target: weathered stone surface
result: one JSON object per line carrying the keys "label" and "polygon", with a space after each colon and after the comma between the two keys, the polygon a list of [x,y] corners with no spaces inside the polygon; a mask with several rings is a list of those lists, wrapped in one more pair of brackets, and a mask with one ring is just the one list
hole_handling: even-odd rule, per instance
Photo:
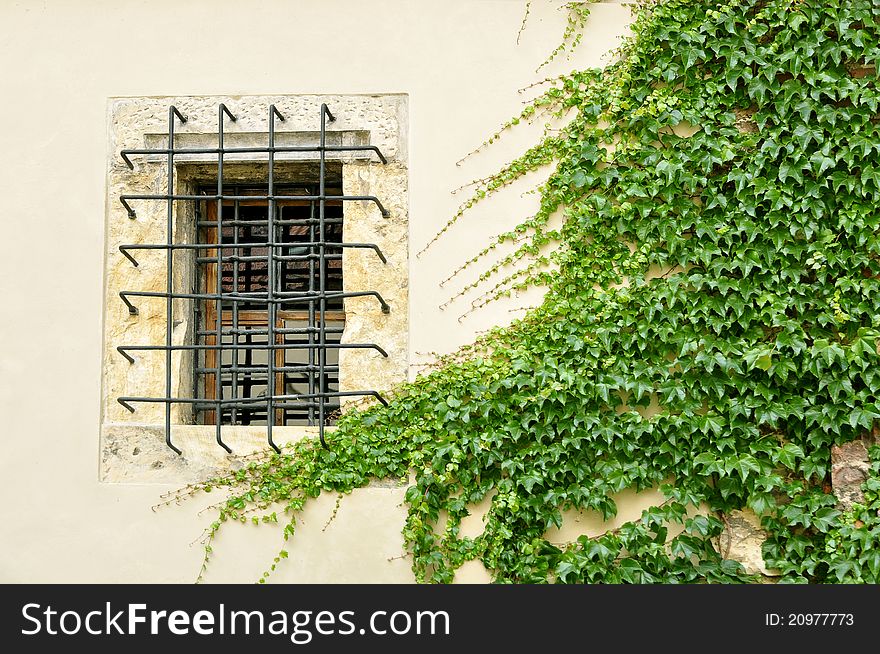
{"label": "weathered stone surface", "polygon": [[745,109],[737,108],[733,110],[735,117],[735,125],[738,131],[745,133],[754,133],[758,132],[758,126],[753,117],[756,111],[756,107],[752,107]]}
{"label": "weathered stone surface", "polygon": [[[377,196],[392,215],[385,219],[371,202],[351,202],[346,205],[345,240],[376,243],[389,260],[383,265],[373,251],[348,249],[344,251],[345,290],[377,290],[390,305],[391,313],[384,315],[373,297],[346,301],[347,322],[343,342],[374,342],[389,353],[387,360],[374,350],[346,350],[341,358],[340,386],[344,390],[386,390],[406,379],[408,363],[408,277],[407,100],[405,95],[303,95],[295,96],[248,96],[119,98],[111,100],[108,109],[111,150],[163,147],[167,139],[169,105],[174,105],[188,117],[185,125],[176,124],[176,133],[187,148],[216,143],[218,104],[225,103],[239,119],[225,124],[228,145],[239,146],[266,143],[268,105],[275,104],[287,120],[276,122],[277,145],[313,143],[317,140],[320,103],[328,103],[337,120],[327,123],[328,143],[377,145],[389,162],[381,165],[373,153],[328,153],[328,160],[341,163],[345,193]],[[166,292],[166,254],[162,251],[132,251],[139,264],[135,267],[118,249],[120,245],[167,242],[167,206],[165,201],[131,201],[137,217],[132,220],[118,198],[124,194],[159,194],[167,192],[168,173],[164,156],[134,156],[134,171],[115,155],[108,165],[104,302],[105,312],[102,399],[102,447],[101,478],[107,481],[178,482],[202,477],[217,469],[235,464],[214,441],[214,427],[194,425],[190,404],[171,405],[175,437],[191,441],[182,458],[165,448],[163,432],[165,409],[161,403],[137,403],[134,415],[117,403],[118,396],[165,397],[165,354],[160,351],[131,353],[136,362],[130,363],[115,350],[120,345],[164,345],[166,337],[166,303],[164,298],[130,298],[139,313],[132,316],[118,294],[125,290]],[[188,194],[216,176],[216,155],[186,155],[176,160],[173,180],[175,193]],[[250,155],[231,155],[225,159],[224,178],[231,182],[265,182],[266,164]],[[276,183],[301,181],[318,153],[276,153]],[[192,353],[173,352],[171,397],[192,397]],[[192,343],[192,300],[175,300],[172,312],[172,344]],[[194,203],[180,202],[174,206],[174,238],[177,243],[196,242]],[[194,258],[192,251],[176,251],[172,286],[179,292],[193,292]],[[224,439],[243,439],[237,453],[266,448],[265,429],[224,427]],[[315,431],[308,428],[277,428],[274,439],[280,443]]]}
{"label": "weathered stone surface", "polygon": [[361,163],[343,166],[343,191],[350,195],[372,195],[379,198],[390,215],[384,218],[375,205],[369,202],[348,202],[344,227],[344,242],[376,243],[388,261],[384,264],[373,250],[349,248],[343,251],[344,287],[347,292],[377,290],[391,308],[388,314],[382,313],[375,297],[347,298],[345,302],[346,324],[342,342],[347,343],[375,343],[385,350],[387,357],[373,349],[344,349],[340,351],[340,389],[352,391],[370,389],[384,392],[406,379],[408,362],[408,231],[406,185],[407,170],[401,164],[390,163],[386,165]]}
{"label": "weathered stone surface", "polygon": [[[172,425],[172,441],[183,452],[179,456],[165,445],[164,425],[117,424],[105,426],[102,431],[100,479],[105,482],[132,482],[137,483],[180,484],[201,481],[216,473],[240,468],[254,456],[259,456],[267,451],[265,427],[256,426],[223,426],[223,441],[232,448],[234,453],[230,455],[216,443],[214,427],[199,425]],[[317,435],[317,427],[274,427],[273,439],[280,446],[306,437]],[[385,486],[398,487],[399,482],[387,479]]]}
{"label": "weathered stone surface", "polygon": [[719,539],[719,547],[721,555],[729,559],[735,560],[742,564],[746,571],[751,574],[758,574],[769,577],[778,576],[778,571],[767,568],[762,555],[761,548],[768,535],[762,528],[758,516],[749,509],[731,511],[726,515],[725,528]]}
{"label": "weathered stone surface", "polygon": [[831,448],[831,468],[832,490],[842,508],[849,509],[856,503],[863,503],[865,498],[861,486],[866,481],[870,467],[866,443],[860,439]]}

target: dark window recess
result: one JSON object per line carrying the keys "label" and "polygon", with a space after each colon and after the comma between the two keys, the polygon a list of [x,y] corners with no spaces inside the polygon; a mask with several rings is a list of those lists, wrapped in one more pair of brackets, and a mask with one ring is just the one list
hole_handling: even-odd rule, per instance
{"label": "dark window recess", "polygon": [[[278,307],[274,327],[276,343],[297,347],[276,352],[274,395],[308,395],[339,392],[338,346],[344,329],[342,266],[342,231],[343,207],[341,202],[326,203],[324,210],[324,233],[325,253],[322,258],[313,244],[318,241],[320,207],[317,201],[278,200],[275,204],[276,282],[283,293],[314,295],[324,283],[326,325],[323,330],[326,348],[322,375],[320,357],[315,356],[319,342],[320,312],[313,307]],[[267,404],[257,400],[268,396],[267,351],[236,349],[240,345],[267,344],[268,313],[264,302],[245,299],[241,301],[221,300],[222,353],[220,359],[220,394],[223,400],[239,398],[256,402],[246,406],[220,405],[221,424],[266,425]],[[260,200],[231,200],[223,203],[222,245],[222,295],[262,296],[268,289],[268,201]],[[217,393],[217,351],[207,349],[195,358],[195,396],[212,399]],[[319,418],[313,404],[288,401],[275,410],[275,425],[314,425]],[[199,341],[212,346],[216,341],[216,301],[204,301],[195,305]],[[200,242],[216,244],[217,207],[215,200],[196,203]],[[200,287],[205,290],[216,288],[217,254],[203,252],[197,259]],[[311,185],[278,186],[276,192],[284,196],[319,195],[319,189]],[[224,187],[224,195],[232,197],[266,196],[266,187]],[[207,402],[193,407],[202,424],[216,424],[216,404]],[[332,424],[332,414],[340,407],[337,400],[325,402],[324,424]],[[341,196],[341,189],[328,187],[327,192]],[[200,189],[207,196],[214,191],[213,187]]]}
{"label": "dark window recess", "polygon": [[[133,413],[140,402],[164,403],[167,445],[180,454],[171,437],[171,404],[190,404],[198,422],[216,425],[216,442],[231,452],[221,435],[223,424],[265,425],[269,444],[278,451],[271,432],[274,425],[318,425],[321,443],[342,396],[374,396],[384,404],[385,400],[374,390],[344,391],[339,390],[339,350],[344,349],[371,349],[388,356],[377,343],[340,343],[345,323],[344,298],[373,296],[384,313],[390,309],[379,293],[369,290],[343,290],[342,250],[346,248],[370,249],[385,263],[385,257],[375,244],[342,242],[345,202],[370,201],[387,217],[387,213],[378,198],[371,196],[347,196],[327,174],[327,154],[351,151],[373,151],[384,164],[386,160],[376,146],[326,146],[326,120],[335,120],[325,105],[321,107],[319,143],[313,146],[275,147],[275,121],[284,119],[274,106],[269,107],[267,147],[224,148],[223,121],[236,119],[224,105],[218,107],[219,140],[217,149],[174,148],[174,128],[187,120],[175,107],[169,107],[169,146],[163,150],[124,150],[120,156],[133,169],[132,156],[156,154],[167,156],[168,194],[126,194],[119,198],[132,220],[137,218],[134,202],[161,201],[167,205],[167,238],[165,244],[127,244],[118,249],[137,267],[136,251],[161,251],[165,254],[167,282],[165,291],[123,291],[119,295],[134,316],[138,312],[132,298],[165,298],[166,343],[118,346],[117,350],[133,364],[138,351],[162,350],[165,354],[166,389],[164,397],[121,397],[117,400]],[[183,154],[212,154],[217,156],[217,182],[193,195],[174,194],[174,156]],[[223,163],[226,153],[265,154],[267,183],[257,186],[233,186],[223,183]],[[317,152],[318,170],[314,183],[289,185],[274,182],[275,155],[284,152]],[[172,351],[191,350],[195,373],[193,397],[172,397]],[[198,240],[194,244],[174,243],[174,203],[195,202]],[[188,300],[195,318],[195,342],[179,345],[172,344],[173,300]],[[190,292],[173,288],[175,251],[195,256],[198,283]]]}

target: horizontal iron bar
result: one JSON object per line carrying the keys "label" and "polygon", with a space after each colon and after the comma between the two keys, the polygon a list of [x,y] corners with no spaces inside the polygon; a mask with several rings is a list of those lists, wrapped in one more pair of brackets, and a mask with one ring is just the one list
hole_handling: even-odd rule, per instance
{"label": "horizontal iron bar", "polygon": [[[318,326],[314,327],[277,327],[271,332],[274,334],[298,334],[302,335],[311,334],[316,334],[321,331],[321,327]],[[231,327],[222,331],[224,336],[228,335],[233,336],[266,336],[267,333],[265,329],[252,329],[242,328],[236,329]],[[324,327],[324,334],[341,334],[345,332],[345,327]],[[196,336],[217,336],[217,329],[200,329],[196,331]],[[306,318],[295,319],[287,318],[292,322],[305,322]],[[345,319],[339,320],[328,319],[326,322],[345,322]]]}
{"label": "horizontal iron bar", "polygon": [[375,291],[333,292],[275,292],[273,298],[269,298],[266,293],[246,292],[236,294],[182,293],[171,293],[156,291],[120,291],[119,296],[128,307],[131,315],[138,315],[137,307],[128,300],[128,296],[135,297],[160,298],[213,300],[232,302],[255,302],[273,304],[285,304],[306,303],[321,299],[332,299],[374,296],[380,304],[383,313],[390,313],[390,307],[381,295]]}
{"label": "horizontal iron bar", "polygon": [[[315,407],[322,402],[312,400],[309,402],[279,402],[273,404],[273,409],[306,409]],[[203,400],[202,402],[190,404],[194,410],[200,412],[210,411],[214,412],[217,408],[215,400]],[[123,406],[134,414],[135,410],[123,397],[116,400]],[[325,409],[335,410],[341,408],[341,404],[325,402],[324,405]],[[260,404],[264,403],[266,398],[261,398]],[[235,409],[240,408],[233,405],[229,408]],[[313,426],[311,425],[301,425],[304,426]],[[252,413],[258,413],[256,410]]]}
{"label": "horizontal iron bar", "polygon": [[[238,249],[264,247],[316,247],[323,246],[327,248],[367,248],[379,251],[378,245],[368,243],[311,242],[310,242],[276,242],[220,243],[221,249]],[[149,250],[192,250],[217,249],[218,243],[199,243],[189,244],[177,243],[175,244],[126,244],[118,246],[120,250],[134,250],[138,249]],[[222,224],[227,225],[232,221],[224,220]]]}
{"label": "horizontal iron bar", "polygon": [[[234,373],[259,372],[265,373],[268,369],[264,364],[257,366],[221,366],[221,374]],[[285,372],[295,373],[298,372],[312,372],[320,370],[318,365],[302,365],[300,366],[294,366],[274,367],[272,371],[278,373]],[[207,368],[196,367],[196,372],[200,374],[216,374],[217,366]],[[340,367],[324,365],[324,372],[338,372]]]}
{"label": "horizontal iron bar", "polygon": [[[313,225],[317,225],[322,222],[327,225],[343,223],[343,218],[326,218],[322,221],[319,218],[309,218],[277,219],[272,222],[275,226],[283,225],[300,226]],[[267,219],[255,220],[238,220],[232,219],[228,220],[224,219],[221,224],[224,226],[260,226],[269,224]],[[217,227],[219,223],[215,221],[200,220],[195,224],[199,227]]]}
{"label": "horizontal iron bar", "polygon": [[121,157],[132,170],[134,167],[130,157],[134,155],[166,155],[171,154],[175,156],[182,155],[207,154],[250,154],[298,152],[374,152],[383,164],[387,164],[387,159],[378,147],[373,145],[365,146],[335,145],[313,146],[264,146],[213,148],[166,148],[144,149],[125,149],[120,152]]}
{"label": "horizontal iron bar", "polygon": [[[373,249],[383,263],[387,263],[387,259],[378,246],[370,243],[349,243],[315,242],[283,243],[221,243],[221,249],[249,249],[265,247],[303,247],[314,248],[319,247],[332,248]],[[209,250],[217,248],[217,244],[198,243],[200,244],[128,244],[118,246],[119,251],[129,259],[135,266],[139,266],[139,262],[127,251],[135,250]],[[223,221],[223,225],[228,225],[230,221]],[[199,258],[200,263],[207,260]],[[307,255],[289,255],[293,256],[309,256]],[[230,260],[227,256],[223,260]],[[217,261],[213,257],[210,261]],[[265,255],[260,258],[265,260]]]}
{"label": "horizontal iron bar", "polygon": [[[322,402],[314,401],[309,402],[279,402],[273,404],[273,409],[305,409],[317,407]],[[207,401],[200,403],[190,405],[197,411],[216,411],[216,401]],[[325,409],[335,410],[341,408],[341,405],[337,403],[323,402]],[[236,409],[245,410],[240,407],[232,406],[231,409]],[[264,403],[266,398],[261,398],[260,404]],[[252,413],[259,414],[259,411],[252,411]],[[302,426],[317,426],[315,425],[299,425]]]}
{"label": "horizontal iron bar", "polygon": [[[256,350],[275,350],[298,349],[374,349],[380,352],[386,358],[387,354],[380,346],[370,343],[338,343],[328,342],[323,345],[302,343],[278,343],[274,345],[266,344],[224,344],[221,349]],[[203,344],[189,344],[168,346],[162,345],[123,345],[116,348],[121,354],[125,351],[160,351],[168,350],[175,351],[198,350],[211,350],[220,349],[220,346]]]}
{"label": "horizontal iron bar", "polygon": [[[296,335],[304,335],[312,333],[318,333],[323,329],[320,327],[304,327],[302,328],[274,328],[273,333],[277,335],[289,334]],[[260,335],[268,335],[268,330],[264,329],[237,329],[231,328],[222,331],[222,335],[249,335],[253,336]],[[323,328],[324,334],[340,334],[344,333],[344,328]],[[197,336],[216,336],[216,329],[210,330],[196,330]],[[334,322],[331,319],[326,322]]]}
{"label": "horizontal iron bar", "polygon": [[234,405],[239,406],[251,404],[264,404],[277,401],[319,399],[335,397],[357,397],[372,396],[381,402],[384,406],[388,406],[388,402],[376,391],[344,391],[303,394],[291,394],[267,396],[255,398],[246,398],[213,400],[206,403],[205,398],[163,398],[126,396],[117,398],[118,402],[127,408],[132,403],[194,404],[225,405]]}
{"label": "horizontal iron bar", "polygon": [[[169,294],[161,291],[122,291],[124,295],[154,297],[169,297],[184,299],[198,299],[225,300],[243,302],[267,302],[267,293],[256,291],[250,291],[226,294],[209,294],[181,293],[173,292]],[[286,301],[292,299],[301,299],[305,300],[322,298],[333,299],[343,296],[362,296],[366,295],[375,296],[379,294],[374,291],[354,291],[350,292],[332,291],[276,291],[273,297],[281,299],[272,299],[276,302]]]}
{"label": "horizontal iron bar", "polygon": [[180,201],[197,201],[201,200],[216,201],[228,200],[233,201],[306,201],[310,202],[329,201],[377,201],[376,196],[362,195],[286,195],[272,194],[250,195],[212,194],[170,194],[156,193],[152,194],[125,194],[119,196],[121,200],[146,200],[165,201],[169,200]]}
{"label": "horizontal iron bar", "polygon": [[[222,257],[222,262],[241,262],[266,261],[266,255],[230,255]],[[296,261],[317,260],[321,258],[319,254],[304,254],[300,255],[275,255],[272,260],[279,261]],[[217,263],[217,257],[197,257],[196,262],[201,264],[206,263]],[[337,254],[333,255],[324,255],[323,259],[332,260],[342,260],[342,254]]]}
{"label": "horizontal iron bar", "polygon": [[[128,202],[136,200],[173,201],[193,201],[210,200],[214,201],[231,200],[290,201],[294,200],[305,201],[364,201],[373,202],[380,210],[382,215],[386,217],[390,215],[376,196],[364,195],[357,196],[343,195],[218,195],[158,194],[126,194],[119,197],[121,203],[125,206],[130,215],[133,211]],[[250,221],[256,223],[261,221]]]}
{"label": "horizontal iron bar", "polygon": [[305,349],[373,349],[377,351],[384,357],[388,357],[387,352],[378,345],[370,343],[328,343],[321,346],[315,344],[301,343],[268,344],[223,344],[222,346],[201,344],[177,345],[168,346],[160,345],[145,345],[117,346],[117,351],[127,359],[131,364],[136,360],[127,353],[130,351],[189,351],[229,349],[230,350],[272,350]]}

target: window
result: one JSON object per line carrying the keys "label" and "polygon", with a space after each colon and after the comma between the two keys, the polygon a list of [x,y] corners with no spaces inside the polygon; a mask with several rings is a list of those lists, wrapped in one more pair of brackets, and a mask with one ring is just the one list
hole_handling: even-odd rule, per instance
{"label": "window", "polygon": [[[205,349],[195,358],[195,393],[204,400],[241,398],[245,403],[220,406],[221,424],[266,425],[266,395],[316,397],[317,402],[289,400],[275,404],[275,425],[297,425],[332,424],[331,416],[340,406],[337,398],[320,394],[339,393],[338,347],[345,325],[343,294],[342,241],[343,202],[325,201],[324,236],[319,235],[319,202],[312,200],[276,200],[273,239],[268,238],[268,201],[264,199],[223,200],[220,277],[216,247],[198,256],[199,284],[205,294],[217,292],[223,296],[218,317],[217,300],[203,300],[195,305],[198,342],[213,347],[220,331],[222,350]],[[268,242],[278,243],[274,259],[276,287],[280,292],[301,294],[309,299],[280,306],[274,315],[274,341],[281,346],[290,346],[274,352],[274,377],[271,394],[268,385],[268,349],[260,348],[269,341],[268,312],[265,303],[247,299],[264,295],[268,287]],[[217,244],[218,202],[211,200],[198,202],[196,214],[201,244]],[[318,196],[318,185],[277,186],[280,196]],[[229,197],[267,196],[267,187],[225,187],[222,194]],[[217,403],[196,404],[195,411],[201,424],[216,424]],[[329,294],[322,304],[314,298],[322,287]],[[327,186],[328,194],[342,196],[341,186]],[[214,194],[215,187],[201,189],[204,194]],[[315,243],[324,243],[323,254]],[[327,348],[320,348],[322,335]]]}
{"label": "window", "polygon": [[[105,304],[105,342],[102,414],[102,479],[155,481],[166,471],[226,464],[223,450],[244,454],[266,446],[310,432],[322,438],[340,410],[354,400],[384,401],[383,393],[407,377],[407,267],[406,170],[404,162],[405,96],[243,96],[235,98],[121,98],[110,101],[112,156],[108,170],[108,220]],[[163,442],[171,452],[188,456],[172,460],[156,448]],[[207,435],[213,435],[220,455],[208,451]],[[332,101],[341,106],[340,121],[330,111]]]}

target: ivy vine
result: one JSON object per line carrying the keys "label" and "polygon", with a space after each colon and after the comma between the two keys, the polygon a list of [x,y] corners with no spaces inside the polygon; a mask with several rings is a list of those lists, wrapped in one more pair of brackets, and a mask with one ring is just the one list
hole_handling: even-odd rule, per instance
{"label": "ivy vine", "polygon": [[[540,116],[572,117],[559,132],[546,132],[541,142],[479,185],[437,239],[475,204],[533,170],[550,165],[553,171],[540,189],[540,209],[453,274],[479,263],[493,248],[514,244],[476,283],[486,290],[473,306],[537,285],[548,288],[542,304],[509,327],[495,329],[398,390],[389,406],[348,410],[324,449],[309,439],[189,490],[227,490],[206,538],[206,565],[218,530],[229,521],[284,521],[284,539],[294,536],[297,515],[309,500],[325,492],[345,494],[378,478],[410,479],[403,537],[417,581],[450,582],[464,561],[479,559],[498,582],[751,582],[739,563],[724,558],[716,546],[726,512],[747,507],[759,515],[768,534],[764,559],[787,582],[880,582],[880,456],[875,448],[864,504],[842,512],[828,485],[831,447],[864,436],[880,417],[878,335],[880,304],[880,114],[876,67],[880,54],[880,4],[867,0],[730,0],[714,3],[679,0],[641,0],[635,4],[632,30],[609,67],[571,72],[552,81],[505,129]],[[571,509],[616,515],[614,495],[624,489],[661,488],[666,500],[611,532],[565,544],[552,543],[546,534]],[[460,534],[460,523],[476,503],[491,498],[482,534],[473,539]],[[573,44],[585,22],[589,3],[575,3],[564,42]],[[561,228],[549,227],[556,212],[565,214]]]}

